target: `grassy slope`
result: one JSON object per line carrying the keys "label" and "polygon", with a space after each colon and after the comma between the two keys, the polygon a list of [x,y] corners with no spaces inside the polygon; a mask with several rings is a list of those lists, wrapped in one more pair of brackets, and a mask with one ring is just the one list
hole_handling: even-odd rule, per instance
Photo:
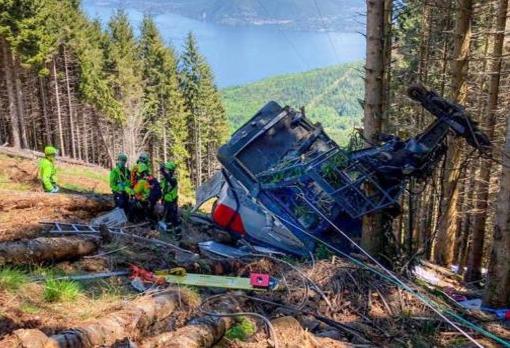
{"label": "grassy slope", "polygon": [[362,110],[357,99],[363,99],[363,82],[358,73],[363,63],[357,62],[318,69],[302,73],[291,74],[273,77],[243,86],[233,87],[223,90],[223,100],[231,126],[231,131],[235,130],[251,117],[266,103],[272,99],[283,105],[289,105],[295,108],[305,106],[306,113],[314,121],[322,123],[329,135],[341,143],[345,142],[352,127],[358,125],[362,116]]}
{"label": "grassy slope", "polygon": [[[88,192],[104,194],[110,193],[108,181],[108,170],[98,167],[92,167],[59,163],[57,160],[57,181],[60,186],[68,190],[79,192]],[[33,191],[42,191],[38,178],[38,160],[32,160],[0,154],[0,190]]]}

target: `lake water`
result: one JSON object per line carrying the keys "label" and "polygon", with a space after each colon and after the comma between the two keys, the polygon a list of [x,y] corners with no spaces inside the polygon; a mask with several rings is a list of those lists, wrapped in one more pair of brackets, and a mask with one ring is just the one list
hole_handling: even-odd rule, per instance
{"label": "lake water", "polygon": [[[361,34],[353,33],[339,33],[282,31],[276,27],[234,27],[199,21],[171,13],[164,13],[154,17],[157,24],[164,38],[178,50],[182,48],[184,40],[188,32],[192,31],[196,35],[200,49],[212,67],[219,87],[224,87],[249,83],[266,77],[288,73],[299,72],[321,67],[363,59],[365,55],[365,39]],[[91,18],[98,18],[105,24],[116,9],[112,7],[101,5],[92,0],[83,0],[82,7]],[[143,13],[134,9],[124,8],[128,15],[133,25],[138,26],[143,18]]]}

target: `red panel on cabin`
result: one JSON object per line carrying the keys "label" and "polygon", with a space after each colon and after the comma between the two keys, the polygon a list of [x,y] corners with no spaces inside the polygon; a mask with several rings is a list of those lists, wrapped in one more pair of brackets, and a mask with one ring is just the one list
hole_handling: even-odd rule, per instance
{"label": "red panel on cabin", "polygon": [[213,220],[220,226],[242,235],[245,236],[245,231],[244,226],[241,218],[239,214],[234,210],[226,205],[222,204],[218,204],[215,209],[213,213]]}

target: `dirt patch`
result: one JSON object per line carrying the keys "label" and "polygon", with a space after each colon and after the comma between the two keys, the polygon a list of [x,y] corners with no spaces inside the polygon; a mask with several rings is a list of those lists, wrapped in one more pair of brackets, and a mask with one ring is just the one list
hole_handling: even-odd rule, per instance
{"label": "dirt patch", "polygon": [[50,194],[39,192],[24,192],[5,190],[0,190],[0,241],[10,240],[36,236],[41,230],[40,221],[53,221],[84,222],[101,213],[112,208],[112,202],[106,197],[96,196],[92,195],[66,194]]}

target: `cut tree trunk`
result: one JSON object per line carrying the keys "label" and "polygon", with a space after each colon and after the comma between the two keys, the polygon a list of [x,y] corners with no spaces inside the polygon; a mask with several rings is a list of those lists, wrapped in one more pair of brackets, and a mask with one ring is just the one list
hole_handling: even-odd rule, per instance
{"label": "cut tree trunk", "polygon": [[[178,306],[179,302],[179,295],[177,291],[172,291],[160,295],[143,297],[121,310],[112,313],[102,318],[89,321],[79,326],[49,337],[38,330],[18,330],[3,342],[9,343],[10,347],[27,348],[83,348],[105,346],[110,346],[126,338],[139,339],[153,325],[169,317]],[[0,341],[0,346],[4,343]]]}
{"label": "cut tree trunk", "polygon": [[33,239],[0,243],[0,265],[11,264],[28,264],[52,261],[58,261],[78,258],[92,253],[97,250],[98,244],[94,239],[74,237],[48,238],[46,236]]}
{"label": "cut tree trunk", "polygon": [[163,333],[163,334],[152,337],[144,342],[141,347],[144,348],[208,348],[212,346],[221,339],[234,322],[234,319],[230,317],[216,317],[206,316],[190,321],[189,324],[172,332]]}
{"label": "cut tree trunk", "polygon": [[[220,340],[235,321],[233,317],[223,316],[210,316],[206,315],[201,317],[193,319],[185,326],[178,329],[176,331],[163,333],[145,340],[142,345],[143,348],[206,348],[211,347]],[[223,313],[231,313],[237,310],[237,302],[223,296],[221,301],[215,303],[214,307]]]}

